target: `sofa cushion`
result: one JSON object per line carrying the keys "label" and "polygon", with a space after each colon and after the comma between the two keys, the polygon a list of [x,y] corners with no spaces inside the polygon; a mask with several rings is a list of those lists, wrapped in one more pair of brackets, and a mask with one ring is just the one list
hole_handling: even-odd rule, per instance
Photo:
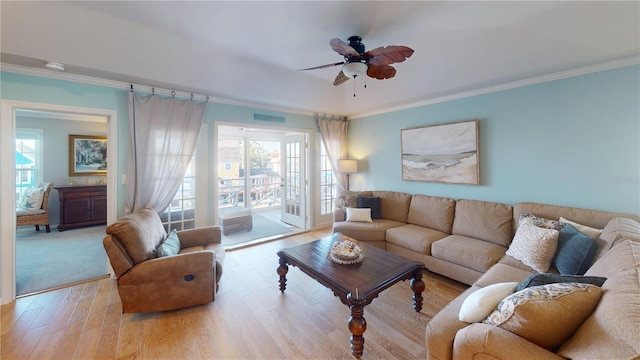
{"label": "sofa cushion", "polygon": [[382,219],[381,207],[381,199],[378,197],[371,197],[357,196],[357,208],[371,208],[371,219]]}
{"label": "sofa cushion", "polygon": [[564,357],[572,359],[637,359],[640,352],[640,333],[639,329],[640,319],[640,268],[633,268],[616,274],[608,279],[602,286],[603,292],[599,303],[594,311],[577,330],[574,335],[559,348],[557,353]]}
{"label": "sofa cushion", "polygon": [[624,238],[636,241],[640,241],[640,225],[635,219],[615,217],[610,220],[603,229],[602,233],[596,241],[598,244],[598,251],[596,255],[596,259],[603,255],[618,241]]}
{"label": "sofa cushion", "polygon": [[532,269],[526,270],[503,263],[504,256],[498,263],[493,266],[476,281],[474,285],[482,287],[488,286],[488,285],[500,282],[520,282],[532,274],[533,270]]}
{"label": "sofa cushion", "polygon": [[431,255],[431,247],[434,242],[450,235],[449,234],[436,230],[412,224],[405,225],[393,228],[387,229],[386,234],[386,242],[426,255]]}
{"label": "sofa cushion", "polygon": [[405,225],[405,223],[384,219],[379,219],[370,223],[366,222],[348,222],[346,221],[333,223],[332,232],[338,232],[358,240],[371,241],[385,241],[385,234],[387,229]]}
{"label": "sofa cushion", "polygon": [[177,230],[173,229],[167,236],[163,242],[160,245],[156,251],[157,257],[172,256],[178,254],[180,250],[181,246],[180,241],[177,234]]}
{"label": "sofa cushion", "polygon": [[638,267],[640,263],[640,243],[628,240],[617,243],[599,259],[598,258],[585,274],[588,276],[598,276],[610,278],[616,274],[626,270]]}
{"label": "sofa cushion", "polygon": [[477,290],[468,296],[464,301],[460,309],[459,316],[459,320],[470,323],[482,321],[495,309],[502,299],[511,294],[514,293],[518,283],[516,282],[507,282],[503,283],[496,283]]}
{"label": "sofa cushion", "polygon": [[372,197],[381,197],[381,211],[383,219],[387,219],[400,222],[407,223],[409,208],[412,196],[408,193],[392,191],[372,191]]}
{"label": "sofa cushion", "polygon": [[408,223],[413,224],[451,234],[453,223],[455,207],[455,200],[451,198],[414,194],[411,200],[408,218]]}
{"label": "sofa cushion", "polygon": [[594,310],[598,303],[602,292],[601,288],[590,284],[576,283],[558,283],[531,287],[517,292],[504,298],[493,313],[487,317],[484,323],[501,327],[541,346],[548,349],[554,349],[567,340]]}
{"label": "sofa cushion", "polygon": [[479,239],[507,247],[512,240],[512,206],[498,203],[461,199],[456,201],[455,214],[452,230],[452,234],[461,235]]}
{"label": "sofa cushion", "polygon": [[437,241],[432,244],[431,253],[433,257],[472,269],[481,272],[485,272],[503,256],[506,249],[505,247],[490,242],[459,235],[451,235]]}
{"label": "sofa cushion", "polygon": [[513,241],[506,252],[506,254],[515,258],[539,272],[547,272],[550,266],[557,249],[558,230],[538,227],[529,222],[524,222],[520,224],[514,237]]}
{"label": "sofa cushion", "polygon": [[601,287],[606,280],[604,277],[586,276],[576,275],[565,275],[550,273],[543,273],[541,274],[533,274],[528,277],[519,284],[516,290],[519,291],[529,287],[557,283],[573,282],[590,284]]}
{"label": "sofa cushion", "polygon": [[157,213],[151,209],[142,209],[121,218],[117,221],[107,226],[106,233],[116,238],[118,242],[124,246],[128,255],[135,264],[156,257],[156,249],[166,236],[166,232]]}

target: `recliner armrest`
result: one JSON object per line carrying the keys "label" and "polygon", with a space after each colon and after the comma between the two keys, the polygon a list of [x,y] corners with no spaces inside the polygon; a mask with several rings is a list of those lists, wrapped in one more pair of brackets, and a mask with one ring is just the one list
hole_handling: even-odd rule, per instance
{"label": "recliner armrest", "polygon": [[212,226],[208,226],[191,229],[183,230],[177,232],[181,244],[181,248],[186,248],[196,246],[203,246],[207,244],[212,243],[221,244],[221,228],[217,224]]}
{"label": "recliner armrest", "polygon": [[151,282],[160,282],[178,278],[182,278],[187,275],[191,275],[208,272],[213,272],[215,280],[215,253],[212,251],[198,251],[188,253],[180,254],[152,259],[139,263],[126,273],[121,276],[118,281],[120,285],[132,285],[143,284]]}
{"label": "recliner armrest", "polygon": [[496,326],[480,323],[474,323],[458,331],[454,340],[453,353],[453,358],[458,359],[475,359],[479,357],[485,359],[493,358],[498,359],[550,359],[559,360],[564,358],[515,334]]}

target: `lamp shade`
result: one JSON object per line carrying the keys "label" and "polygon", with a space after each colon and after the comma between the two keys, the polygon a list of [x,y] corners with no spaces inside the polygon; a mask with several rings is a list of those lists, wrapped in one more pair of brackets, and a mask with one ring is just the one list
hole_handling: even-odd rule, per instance
{"label": "lamp shade", "polygon": [[361,76],[365,74],[368,68],[367,64],[360,62],[355,61],[357,62],[352,62],[344,64],[342,68],[342,73],[343,71],[344,75],[350,78],[356,78],[357,76]]}
{"label": "lamp shade", "polygon": [[353,159],[339,159],[338,162],[338,170],[336,170],[340,173],[346,173],[348,174],[357,172],[357,160]]}

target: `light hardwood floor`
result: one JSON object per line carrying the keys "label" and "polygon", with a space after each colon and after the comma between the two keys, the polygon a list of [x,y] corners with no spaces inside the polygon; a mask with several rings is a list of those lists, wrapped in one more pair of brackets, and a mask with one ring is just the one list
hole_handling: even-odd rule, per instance
{"label": "light hardwood floor", "polygon": [[[140,314],[123,314],[114,279],[104,279],[22,298],[1,308],[1,359],[295,359],[352,359],[347,322],[350,312],[332,292],[291,266],[287,275],[287,289],[283,295],[278,288],[278,259],[276,253],[279,249],[314,240],[329,234],[329,229],[298,235],[264,244],[228,252],[225,261],[224,272],[215,302],[209,304],[168,312]],[[408,282],[401,282],[386,290],[365,309],[366,328],[363,359],[409,359],[426,357],[425,342],[425,327],[430,318],[468,286],[434,274],[425,274],[424,308],[419,314],[412,309],[411,291]]]}

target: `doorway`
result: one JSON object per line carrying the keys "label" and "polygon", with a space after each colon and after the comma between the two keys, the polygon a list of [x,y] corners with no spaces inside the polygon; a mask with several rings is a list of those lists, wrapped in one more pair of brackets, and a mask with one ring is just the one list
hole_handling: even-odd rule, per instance
{"label": "doorway", "polygon": [[[109,156],[109,169],[117,169],[117,111],[110,110],[59,105],[6,100],[2,100],[0,108],[3,121],[0,124],[0,143],[2,147],[0,153],[0,167],[8,170],[0,173],[0,191],[3,200],[0,205],[0,216],[2,268],[2,304],[8,303],[16,299],[16,217],[15,213],[16,187],[16,162],[15,155],[16,117],[21,111],[45,112],[54,115],[100,117],[107,122],[107,136],[109,140],[107,146],[107,152]],[[115,222],[117,215],[117,171],[107,172],[106,183],[109,190],[107,196],[107,223]],[[105,274],[111,273],[108,262],[104,263]],[[66,148],[66,143],[59,146]],[[61,161],[67,161],[66,157]]]}
{"label": "doorway", "polygon": [[218,215],[223,231],[222,244],[229,248],[275,239],[308,230],[306,177],[307,173],[306,161],[308,156],[307,150],[308,134],[287,129],[267,128],[259,128],[229,125],[218,125],[217,134]]}

